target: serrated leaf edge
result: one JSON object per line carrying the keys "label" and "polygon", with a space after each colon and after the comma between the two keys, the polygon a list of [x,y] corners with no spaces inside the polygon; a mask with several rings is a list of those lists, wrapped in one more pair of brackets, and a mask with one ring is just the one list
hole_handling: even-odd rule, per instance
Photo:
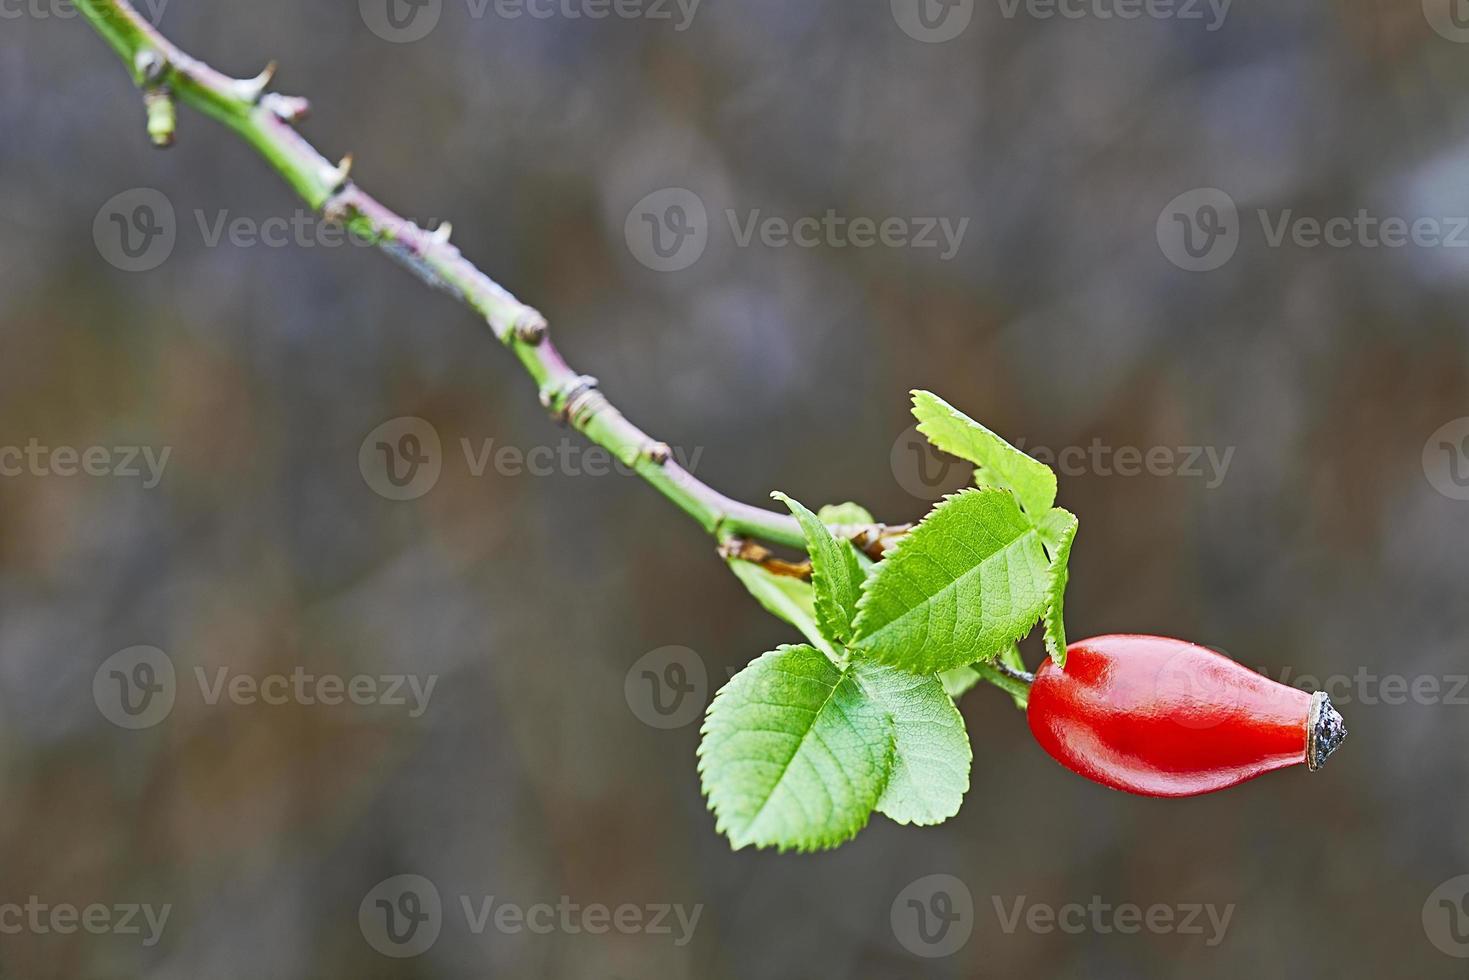
{"label": "serrated leaf edge", "polygon": [[1062,526],[1054,549],[1042,618],[1044,622],[1043,639],[1048,654],[1058,667],[1065,668],[1066,654],[1064,615],[1064,601],[1065,591],[1069,583],[1069,557],[1079,526],[1079,521],[1073,514],[1060,508],[1053,508],[1052,514],[1059,512],[1066,515],[1067,520]]}
{"label": "serrated leaf edge", "polygon": [[[850,648],[855,655],[917,674],[940,673],[939,669],[910,670],[908,666],[884,656],[871,656],[857,649],[864,637],[863,620],[871,594],[869,586],[878,578],[874,572],[864,578],[857,604],[857,614],[853,621],[853,640]],[[897,557],[913,544],[918,529],[929,522],[941,506],[956,498],[972,494],[1007,494],[1014,498],[1013,492],[1007,489],[990,487],[964,488],[943,497],[908,534],[900,538],[890,553],[885,556],[878,566]],[[1016,643],[1030,633],[1041,616],[1035,618],[1012,636],[1003,634],[1005,638],[992,656],[979,658],[969,663],[986,663],[993,662],[1006,645]],[[1026,533],[1036,535],[1039,541],[1039,530],[1033,526]],[[1017,508],[1020,502],[1016,499]]]}
{"label": "serrated leaf edge", "polygon": [[[869,824],[877,803],[885,791],[892,772],[895,741],[892,718],[885,709],[880,709],[888,721],[884,752],[879,767],[881,771],[880,785],[870,807],[861,815],[827,835],[795,841],[762,842],[749,839],[738,840],[730,831],[728,819],[714,808],[707,779],[705,748],[710,729],[709,721],[716,706],[738,677],[738,672],[716,694],[706,710],[705,719],[700,729],[700,742],[696,751],[697,769],[701,782],[701,791],[715,817],[715,829],[729,841],[733,850],[741,850],[750,845],[761,850],[774,847],[779,854],[789,851],[808,853],[834,848],[852,839]],[[783,644],[749,662],[740,673],[762,660],[804,648],[825,657],[820,650],[810,644]],[[832,665],[842,677],[814,713],[819,716],[844,681],[850,679],[861,689],[849,666],[845,669]],[[782,778],[808,735],[804,733],[782,770]],[[862,689],[862,696],[870,701],[866,691]],[[761,809],[770,802],[768,796]]]}

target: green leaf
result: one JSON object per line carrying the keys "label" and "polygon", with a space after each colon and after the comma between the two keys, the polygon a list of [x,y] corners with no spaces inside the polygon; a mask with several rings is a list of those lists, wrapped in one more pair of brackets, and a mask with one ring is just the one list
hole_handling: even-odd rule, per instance
{"label": "green leaf", "polygon": [[855,625],[854,653],[919,674],[931,674],[996,657],[1004,648],[1028,632],[1039,617],[1045,602],[1048,565],[1038,532],[1022,513],[1010,492],[986,489],[962,491],[945,499],[879,563],[865,584]]}
{"label": "green leaf", "polygon": [[979,673],[970,664],[941,672],[937,676],[944,687],[947,694],[956,701],[976,685],[981,679]]}
{"label": "green leaf", "polygon": [[1058,666],[1064,667],[1066,660],[1066,640],[1064,622],[1064,596],[1069,580],[1068,561],[1078,527],[1078,519],[1067,511],[1057,508],[1049,512],[1042,532],[1052,556],[1046,591],[1046,600],[1042,615],[1045,622],[1044,639],[1048,654]]}
{"label": "green leaf", "polygon": [[777,491],[771,495],[786,504],[799,523],[806,538],[812,566],[812,584],[814,589],[816,620],[822,634],[834,644],[844,644],[851,638],[852,623],[864,576],[853,547],[847,541],[838,541],[816,514],[786,494]]}
{"label": "green leaf", "polygon": [[829,526],[841,526],[870,525],[876,523],[872,514],[859,504],[847,502],[840,504],[823,506],[818,510],[817,515],[822,522]]}
{"label": "green leaf", "polygon": [[1057,490],[1056,476],[1050,468],[1021,451],[984,426],[930,392],[917,390],[913,392],[913,413],[918,420],[918,429],[938,449],[976,464],[976,480],[979,485],[1012,491],[1027,514],[1036,519],[1045,515],[1055,501]]}
{"label": "green leaf", "polygon": [[[1053,507],[1037,524],[1037,529],[1053,561],[1062,546],[1064,539],[1075,534],[1078,521],[1076,516],[1063,508]],[[1069,541],[1065,545],[1069,552]]]}
{"label": "green leaf", "polygon": [[851,671],[841,672],[814,647],[783,646],[753,661],[718,693],[708,709],[699,750],[699,772],[719,831],[727,835],[735,850],[748,846],[811,850],[834,846],[851,838],[867,823],[886,786],[893,757],[893,724],[886,711],[866,697]]}
{"label": "green leaf", "polygon": [[870,699],[887,712],[893,723],[894,747],[892,766],[887,785],[877,804],[878,811],[900,824],[930,825],[940,823],[957,813],[969,786],[972,750],[962,717],[937,676],[921,677],[875,663],[857,662],[854,666],[857,680]]}
{"label": "green leaf", "polygon": [[778,618],[796,627],[809,642],[835,660],[835,652],[817,626],[814,608],[814,595],[810,583],[791,576],[775,574],[751,562],[732,559],[728,562],[731,570],[765,609]]}

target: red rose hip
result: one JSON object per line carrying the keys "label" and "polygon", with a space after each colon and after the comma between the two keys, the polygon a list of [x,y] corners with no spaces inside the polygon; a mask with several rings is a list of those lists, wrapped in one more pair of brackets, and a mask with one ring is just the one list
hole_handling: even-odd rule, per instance
{"label": "red rose hip", "polygon": [[1311,694],[1273,681],[1209,649],[1175,639],[1138,635],[1107,635],[1070,644],[1064,670],[1048,659],[1037,673],[1029,698],[1028,719],[1035,738],[1052,757],[1074,772],[1115,789],[1155,797],[1191,796],[1227,788],[1275,769],[1306,763],[1311,770],[1319,768],[1347,735],[1343,721],[1324,693]]}

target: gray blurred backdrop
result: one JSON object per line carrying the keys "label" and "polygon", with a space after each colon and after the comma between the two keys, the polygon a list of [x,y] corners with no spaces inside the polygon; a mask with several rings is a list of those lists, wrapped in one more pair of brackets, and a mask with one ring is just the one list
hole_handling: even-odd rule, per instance
{"label": "gray blurred backdrop", "polygon": [[[1469,13],[1437,1],[1135,5],[1126,0],[927,0],[747,0],[405,4],[187,0],[164,3],[160,26],[187,50],[238,76],[280,59],[279,89],[313,98],[305,132],[329,155],[354,151],[361,184],[422,223],[452,217],[464,252],[548,316],[568,358],[715,486],[754,502],[779,487],[812,504],[857,499],[887,521],[914,520],[952,474],[912,443],[907,390],[929,387],[1036,454],[1060,454],[1061,503],[1081,516],[1067,613],[1070,636],[1152,631],[1206,643],[1292,684],[1330,684],[1352,736],[1322,773],[1282,772],[1215,796],[1162,802],[1117,794],[1069,774],[1039,751],[1009,699],[986,687],[962,700],[977,758],[962,814],[937,829],[898,828],[881,818],[839,851],[812,856],[730,851],[704,807],[695,768],[698,711],[731,670],[794,633],[758,609],[692,522],[544,417],[530,384],[473,316],[368,249],[336,242],[238,138],[187,109],[172,152],[149,148],[138,98],[115,56],[63,0],[4,0],[0,33],[0,977],[40,978],[1463,977],[1469,952],[1465,552],[1469,505]],[[404,880],[440,904],[436,939],[412,957],[385,956],[369,922]],[[397,501],[366,438],[382,424],[415,426],[439,476]],[[302,674],[376,686],[362,704],[252,695],[249,685]],[[645,680],[685,665],[693,714],[650,712]],[[907,897],[944,889],[953,943],[914,932]],[[646,216],[695,244],[667,261],[650,256]],[[169,690],[141,714],[120,710],[121,678]],[[421,710],[386,695],[403,678],[435,685]],[[889,228],[865,248],[827,214]],[[777,222],[822,219],[787,243]],[[924,218],[963,228],[955,249]]]}

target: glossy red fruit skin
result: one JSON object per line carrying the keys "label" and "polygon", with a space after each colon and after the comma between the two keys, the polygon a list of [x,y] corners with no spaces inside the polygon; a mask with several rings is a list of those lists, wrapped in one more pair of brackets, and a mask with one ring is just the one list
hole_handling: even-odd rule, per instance
{"label": "glossy red fruit skin", "polygon": [[1182,797],[1217,791],[1274,770],[1306,762],[1313,695],[1273,681],[1212,650],[1179,640],[1145,635],[1107,635],[1070,644],[1064,670],[1048,659],[1036,674],[1027,711],[1030,727],[1039,744],[1062,765],[1092,780],[1125,792],[1156,797]]}

